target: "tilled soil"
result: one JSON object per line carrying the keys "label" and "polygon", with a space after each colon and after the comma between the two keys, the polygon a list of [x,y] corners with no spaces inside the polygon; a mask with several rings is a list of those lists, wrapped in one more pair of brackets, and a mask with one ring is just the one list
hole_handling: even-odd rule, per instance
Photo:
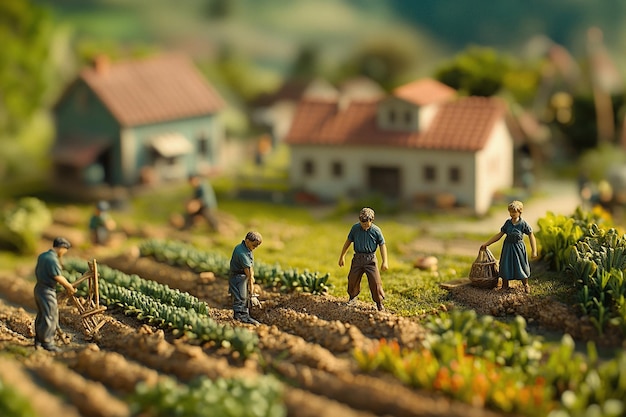
{"label": "tilled soil", "polygon": [[[351,356],[355,348],[365,348],[381,338],[397,341],[403,347],[418,348],[427,333],[417,320],[377,311],[371,302],[357,302],[356,306],[347,307],[343,298],[302,294],[283,294],[256,288],[264,307],[254,309],[252,315],[264,324],[255,327],[233,320],[226,279],[207,274],[200,275],[183,268],[176,268],[134,254],[99,257],[98,263],[165,284],[197,296],[209,305],[211,317],[219,323],[247,327],[259,336],[259,352],[245,360],[225,349],[206,343],[202,345],[127,317],[119,308],[111,307],[102,316],[106,323],[95,340],[85,339],[77,310],[66,302],[61,303],[61,326],[72,339],[59,354],[34,350],[32,324],[34,317],[33,282],[18,274],[0,274],[0,349],[11,352],[21,352],[2,359],[0,375],[15,384],[18,390],[29,398],[34,395],[49,401],[50,408],[36,408],[45,417],[102,416],[130,416],[130,411],[123,399],[141,381],[151,384],[166,376],[174,376],[180,381],[189,381],[202,375],[213,379],[237,377],[252,378],[269,373],[277,375],[285,382],[284,400],[289,416],[309,417],[318,416],[496,416],[502,414],[456,402],[437,394],[407,388],[395,379],[384,375],[361,374]],[[567,306],[523,293],[521,289],[505,292],[499,289],[486,290],[469,287],[450,289],[450,296],[455,302],[475,309],[478,313],[498,316],[519,314],[548,328],[555,328],[581,338],[606,343],[616,343],[606,338],[599,338],[590,324],[580,320]]]}
{"label": "tilled soil", "polygon": [[[255,328],[234,321],[228,303],[225,280],[219,279],[198,281],[199,277],[179,269],[172,270],[151,260],[140,259],[140,275],[146,278],[157,278],[149,272],[161,270],[160,276],[176,276],[182,287],[192,287],[191,282],[196,279],[195,294],[212,294],[204,299],[211,306],[211,315],[217,322],[248,327],[259,335],[259,353],[244,361],[233,356],[230,352],[207,344],[200,346],[124,316],[119,309],[109,308],[103,316],[106,321],[96,342],[85,339],[77,310],[67,303],[61,303],[61,325],[72,340],[68,345],[61,345],[65,352],[54,354],[44,351],[34,351],[32,324],[34,317],[32,295],[32,282],[20,277],[0,277],[0,343],[5,347],[27,349],[30,353],[22,360],[18,355],[9,360],[13,366],[24,368],[25,385],[37,390],[60,393],[65,400],[57,399],[59,410],[67,408],[69,412],[50,410],[43,415],[51,417],[77,415],[107,417],[128,416],[130,412],[123,399],[139,381],[153,383],[166,375],[172,375],[181,381],[189,381],[199,376],[252,378],[270,372],[286,380],[284,398],[288,415],[309,417],[323,415],[359,416],[363,417],[379,415],[412,416],[499,415],[488,411],[452,401],[442,396],[409,389],[393,378],[362,375],[351,358],[351,350],[358,346],[363,347],[380,337],[394,339],[407,346],[417,346],[425,333],[418,323],[389,313],[376,311],[372,304],[364,303],[348,309],[344,301],[331,297],[261,293],[266,305],[254,313],[264,324]],[[32,389],[20,388],[25,395]],[[137,267],[137,260],[126,258]],[[163,274],[164,270],[177,274]]]}

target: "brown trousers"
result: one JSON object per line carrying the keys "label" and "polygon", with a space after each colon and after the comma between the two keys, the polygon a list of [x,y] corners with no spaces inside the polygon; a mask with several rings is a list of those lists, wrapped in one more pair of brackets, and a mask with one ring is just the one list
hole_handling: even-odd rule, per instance
{"label": "brown trousers", "polygon": [[375,253],[369,254],[355,253],[351,263],[351,267],[348,276],[348,292],[350,299],[357,297],[360,292],[360,285],[363,274],[366,274],[372,298],[377,304],[381,303],[385,296],[382,286],[382,282],[378,268],[377,261]]}

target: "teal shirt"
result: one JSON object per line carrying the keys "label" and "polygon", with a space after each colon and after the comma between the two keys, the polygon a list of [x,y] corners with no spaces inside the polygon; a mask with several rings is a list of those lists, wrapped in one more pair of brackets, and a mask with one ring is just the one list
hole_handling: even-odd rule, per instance
{"label": "teal shirt", "polygon": [[197,199],[201,201],[202,207],[215,208],[217,207],[217,201],[214,190],[210,184],[202,183],[194,190],[194,199]]}
{"label": "teal shirt", "polygon": [[252,267],[254,262],[253,252],[245,246],[245,241],[242,240],[242,242],[234,248],[231,259],[230,264],[230,271],[231,275],[244,274],[244,269]]}
{"label": "teal shirt", "polygon": [[91,230],[95,230],[102,227],[106,227],[106,223],[109,218],[108,214],[104,213],[99,214],[101,215],[94,214],[90,219],[89,224],[89,229]]}
{"label": "teal shirt", "polygon": [[62,270],[58,256],[54,250],[51,249],[39,255],[35,270],[35,274],[37,279],[37,283],[52,288],[56,288],[57,281],[53,278],[62,274]]}
{"label": "teal shirt", "polygon": [[348,240],[353,242],[354,250],[357,253],[374,253],[379,246],[385,243],[381,229],[373,223],[368,230],[364,230],[359,223],[355,223],[352,227],[348,235]]}

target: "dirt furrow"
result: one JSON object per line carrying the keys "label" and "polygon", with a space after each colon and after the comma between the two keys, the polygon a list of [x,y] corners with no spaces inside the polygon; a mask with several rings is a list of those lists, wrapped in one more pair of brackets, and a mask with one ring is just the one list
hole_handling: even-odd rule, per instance
{"label": "dirt furrow", "polygon": [[67,403],[59,397],[52,394],[43,387],[39,385],[21,363],[4,357],[0,357],[0,378],[6,384],[14,388],[22,396],[27,399],[34,410],[37,416],[54,417],[83,417],[76,407]]}
{"label": "dirt furrow", "polygon": [[98,346],[94,344],[90,344],[79,350],[74,358],[68,362],[69,366],[74,370],[90,379],[101,382],[109,388],[117,392],[125,394],[133,393],[137,384],[143,382],[149,385],[155,385],[161,376],[157,371],[129,360],[119,353],[100,350]]}
{"label": "dirt furrow", "polygon": [[50,357],[40,357],[41,360],[33,361],[29,361],[28,367],[40,378],[52,386],[69,400],[81,413],[85,417],[126,417],[130,415],[129,407],[125,403],[109,393],[105,386],[98,382],[91,381],[60,363],[56,362]]}

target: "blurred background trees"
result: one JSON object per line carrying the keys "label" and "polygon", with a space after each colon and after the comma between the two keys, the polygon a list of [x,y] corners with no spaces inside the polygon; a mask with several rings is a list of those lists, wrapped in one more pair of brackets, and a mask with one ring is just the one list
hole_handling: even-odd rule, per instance
{"label": "blurred background trees", "polygon": [[610,104],[613,135],[601,140],[620,147],[624,110],[623,89],[613,89],[599,101],[598,96],[598,53],[589,49],[589,27],[599,26],[604,34],[603,43],[618,69],[623,61],[626,3],[620,0],[607,0],[601,3],[566,0],[493,3],[489,0],[445,2],[402,0],[325,0],[320,2],[272,0],[189,0],[172,4],[171,0],[13,0],[0,3],[0,120],[0,180],[12,179],[44,168],[53,130],[46,115],[73,75],[96,55],[104,52],[114,60],[174,49],[187,52],[230,104],[226,117],[230,133],[239,136],[253,135],[245,116],[257,97],[277,89],[289,77],[322,77],[337,85],[356,76],[368,76],[388,91],[404,83],[427,76],[436,78],[468,95],[497,95],[534,116],[575,158],[598,144],[598,103]]}
{"label": "blurred background trees", "polygon": [[32,168],[33,149],[27,145],[38,146],[30,141],[28,130],[35,121],[36,115],[41,109],[50,104],[51,94],[51,86],[54,82],[55,69],[50,56],[50,51],[54,44],[54,25],[51,16],[43,8],[33,5],[27,0],[0,2],[0,38],[2,42],[0,49],[0,149],[0,179],[21,174]]}

